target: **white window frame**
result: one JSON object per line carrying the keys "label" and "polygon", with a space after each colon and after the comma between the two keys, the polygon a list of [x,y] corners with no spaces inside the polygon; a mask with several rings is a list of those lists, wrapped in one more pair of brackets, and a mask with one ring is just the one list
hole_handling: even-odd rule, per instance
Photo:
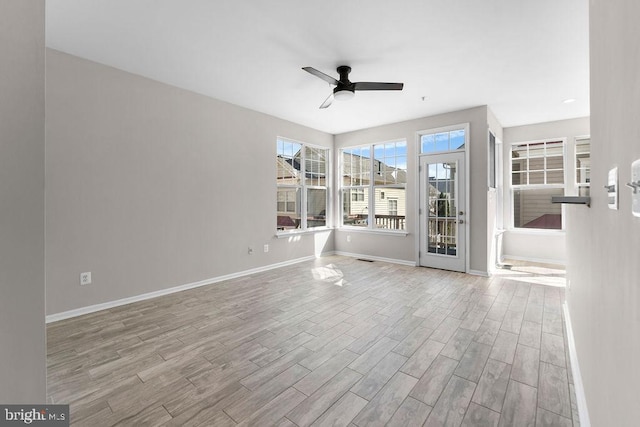
{"label": "white window frame", "polygon": [[495,132],[489,128],[487,137],[490,138],[490,134],[494,134],[495,144],[495,174],[496,172],[495,181],[495,188],[489,187],[489,191],[495,191],[496,209],[496,229],[500,232],[504,231],[505,224],[504,217],[505,196],[504,187],[504,176],[503,172],[504,168],[504,148],[503,141],[499,139]]}
{"label": "white window frame", "polygon": [[[509,150],[508,160],[504,159],[506,164],[508,162],[507,172],[509,193],[508,199],[509,203],[508,230],[513,232],[537,234],[554,234],[565,233],[565,228],[566,214],[564,205],[560,205],[562,221],[561,229],[551,229],[533,228],[515,227],[514,214],[514,196],[515,190],[557,189],[563,189],[564,194],[566,194],[568,182],[567,176],[568,172],[567,137],[559,137],[557,138],[546,138],[527,141],[519,141],[508,144]],[[513,146],[527,144],[549,143],[547,142],[562,142],[563,170],[563,184],[527,184],[513,185],[513,157],[512,159]],[[547,170],[545,166],[545,177]]]}
{"label": "white window frame", "polygon": [[[589,158],[591,158],[591,139],[590,135],[586,135],[582,136],[578,136],[574,138],[573,151],[572,165],[573,175],[573,182],[576,187],[576,193],[580,193],[580,188],[590,188],[590,182],[586,183],[580,183],[577,178],[578,174],[578,169],[576,165],[578,153],[576,148],[580,145],[588,145],[584,141],[588,140],[589,150]],[[589,169],[591,173],[591,168],[589,165]]]}
{"label": "white window frame", "polygon": [[[331,192],[330,188],[331,170],[331,160],[332,152],[331,148],[319,145],[307,143],[289,138],[277,136],[276,141],[276,158],[278,154],[277,151],[278,142],[280,141],[297,144],[301,145],[300,154],[300,184],[279,184],[276,175],[276,196],[279,189],[284,188],[296,189],[300,191],[300,227],[295,229],[281,230],[277,230],[277,218],[276,221],[276,236],[282,236],[326,230],[330,228],[330,210]],[[322,150],[326,150],[325,163],[325,186],[309,185],[306,182],[306,148],[313,148]],[[325,225],[323,226],[309,228],[307,218],[307,189],[323,189],[326,193]],[[276,200],[276,217],[278,213]]]}
{"label": "white window frame", "polygon": [[[467,147],[470,140],[469,130],[470,128],[469,123],[463,123],[461,124],[457,124],[430,129],[419,131],[417,133],[417,141],[418,147],[417,152],[418,156],[439,154],[459,152],[467,152]],[[464,131],[465,138],[465,142],[462,148],[443,150],[430,151],[422,152],[422,136],[434,135],[442,133],[450,133],[456,131]]]}
{"label": "white window frame", "polygon": [[[339,188],[339,209],[340,213],[339,228],[351,231],[364,231],[376,233],[407,235],[407,219],[408,213],[406,206],[408,196],[407,183],[403,184],[387,184],[375,185],[375,174],[377,170],[375,166],[375,146],[384,145],[390,143],[404,143],[407,151],[406,157],[407,169],[405,172],[408,177],[408,169],[409,153],[407,140],[403,138],[397,138],[384,141],[366,144],[351,145],[342,147],[338,150],[339,160],[340,179]],[[386,189],[384,188],[397,189],[402,189],[405,193],[405,229],[387,229],[375,227],[375,195],[376,189]],[[344,150],[369,147],[371,167],[369,173],[369,184],[354,186],[345,186],[341,183],[344,176]],[[344,224],[344,190],[358,190],[363,189],[368,198],[367,208],[367,226],[359,226]]]}

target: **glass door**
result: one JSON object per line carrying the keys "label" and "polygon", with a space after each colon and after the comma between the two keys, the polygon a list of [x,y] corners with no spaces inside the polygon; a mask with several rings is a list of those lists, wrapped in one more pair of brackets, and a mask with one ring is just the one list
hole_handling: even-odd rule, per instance
{"label": "glass door", "polygon": [[466,272],[466,230],[465,179],[464,152],[455,152],[433,155],[428,155],[420,157],[420,254],[420,266]]}

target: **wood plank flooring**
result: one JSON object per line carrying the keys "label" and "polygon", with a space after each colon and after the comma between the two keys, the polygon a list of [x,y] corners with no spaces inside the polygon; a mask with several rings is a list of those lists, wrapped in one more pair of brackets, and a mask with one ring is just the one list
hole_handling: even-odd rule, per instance
{"label": "wood plank flooring", "polygon": [[[490,279],[450,272],[332,256],[70,319],[48,325],[48,396],[51,403],[69,403],[73,426],[360,426],[578,426],[578,421],[562,315],[563,287],[544,286],[544,272],[503,271]],[[552,275],[556,285],[560,276],[555,270]]]}

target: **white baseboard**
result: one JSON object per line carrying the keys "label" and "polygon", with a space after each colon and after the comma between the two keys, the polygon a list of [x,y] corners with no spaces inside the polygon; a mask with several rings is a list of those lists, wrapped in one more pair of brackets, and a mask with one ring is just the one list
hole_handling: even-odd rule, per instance
{"label": "white baseboard", "polygon": [[566,265],[566,261],[554,259],[550,259],[530,257],[525,257],[506,254],[503,254],[501,258],[501,263],[509,259],[520,261],[526,261],[545,264],[550,264],[564,266]]}
{"label": "white baseboard", "polygon": [[590,427],[590,423],[584,389],[581,377],[577,354],[569,311],[566,301],[563,306],[569,350],[570,360],[575,391],[580,422],[581,427]]}
{"label": "white baseboard", "polygon": [[[385,262],[404,265],[409,266],[417,266],[417,263],[413,261],[402,260],[361,254],[347,252],[341,251],[334,251],[329,254],[358,258],[367,260]],[[468,274],[486,277],[490,277],[487,272],[476,270],[469,270]],[[322,255],[327,255],[327,253]]]}
{"label": "white baseboard", "polygon": [[486,277],[490,277],[490,275],[488,272],[476,270],[470,270],[466,273],[468,274],[478,276]]}
{"label": "white baseboard", "polygon": [[283,262],[260,267],[226,275],[203,280],[143,294],[104,303],[89,306],[49,315],[46,316],[46,323],[50,323],[83,315],[145,300],[203,286],[262,272],[315,259],[318,257],[313,255]]}
{"label": "white baseboard", "polygon": [[334,251],[333,254],[338,255],[375,261],[385,262],[410,266],[416,266],[416,263],[413,261],[402,260],[382,257],[360,254],[340,251]]}

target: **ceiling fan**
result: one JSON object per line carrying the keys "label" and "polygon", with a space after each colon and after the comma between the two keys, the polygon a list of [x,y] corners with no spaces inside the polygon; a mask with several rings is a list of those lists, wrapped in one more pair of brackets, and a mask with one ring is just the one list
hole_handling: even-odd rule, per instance
{"label": "ceiling fan", "polygon": [[341,100],[347,100],[352,98],[356,90],[403,90],[403,83],[366,82],[351,82],[348,77],[352,67],[342,65],[338,67],[337,71],[339,75],[339,80],[332,77],[312,67],[303,67],[302,69],[332,85],[336,86],[333,91],[320,107],[322,109],[329,107],[332,103],[334,99]]}

